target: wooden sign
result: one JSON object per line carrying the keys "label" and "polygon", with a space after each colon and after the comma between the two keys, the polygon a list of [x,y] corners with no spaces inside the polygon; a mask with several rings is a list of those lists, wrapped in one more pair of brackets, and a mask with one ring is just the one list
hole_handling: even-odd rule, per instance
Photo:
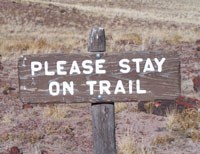
{"label": "wooden sign", "polygon": [[162,99],[173,100],[180,94],[180,61],[178,56],[171,53],[139,52],[109,53],[100,52],[96,53],[74,54],[58,54],[36,55],[29,55],[21,57],[18,64],[20,89],[20,97],[23,103],[53,103],[60,102],[67,103],[86,102],[90,103],[99,102],[125,102],[139,100],[143,101],[148,100],[158,100]]}
{"label": "wooden sign", "polygon": [[93,138],[94,142],[93,147],[93,154],[117,154],[115,135],[115,121],[114,102],[125,102],[139,100],[143,101],[150,100],[173,100],[180,94],[180,62],[179,57],[175,54],[170,53],[142,52],[107,53],[105,53],[106,47],[105,30],[100,27],[93,27],[90,36],[88,43],[88,49],[89,53],[85,54],[59,54],[37,55],[32,55],[22,56],[19,60],[18,65],[20,96],[23,103],[66,103],[87,102],[91,103],[92,109],[93,131]]}

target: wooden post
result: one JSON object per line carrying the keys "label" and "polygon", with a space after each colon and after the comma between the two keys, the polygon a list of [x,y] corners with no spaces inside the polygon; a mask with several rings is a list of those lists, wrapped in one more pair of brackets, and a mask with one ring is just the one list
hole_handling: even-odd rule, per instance
{"label": "wooden post", "polygon": [[[93,154],[115,154],[117,153],[116,149],[115,128],[115,117],[114,106],[114,102],[106,103],[102,101],[103,102],[100,102],[101,98],[103,101],[103,96],[99,95],[97,97],[97,102],[92,103],[92,110],[93,130]],[[100,27],[94,27],[91,31],[90,37],[89,39],[88,48],[89,52],[95,52],[96,54],[96,58],[99,59],[101,58],[101,53],[106,51],[106,44],[105,33],[104,29]]]}

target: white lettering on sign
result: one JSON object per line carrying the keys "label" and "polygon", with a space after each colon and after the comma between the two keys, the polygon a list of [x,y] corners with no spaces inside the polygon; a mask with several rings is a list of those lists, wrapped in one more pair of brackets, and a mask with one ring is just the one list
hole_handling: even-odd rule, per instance
{"label": "white lettering on sign", "polygon": [[58,82],[54,81],[52,82],[50,82],[49,87],[49,91],[50,95],[54,96],[58,96],[60,92],[60,84]]}
{"label": "white lettering on sign", "polygon": [[155,70],[152,62],[150,58],[147,58],[144,68],[143,72],[154,72]]}
{"label": "white lettering on sign", "polygon": [[96,74],[105,74],[106,72],[107,71],[102,69],[103,67],[104,62],[105,64],[105,59],[99,59],[97,60],[96,61]]}
{"label": "white lettering on sign", "polygon": [[104,92],[108,95],[112,94],[111,93],[110,90],[110,86],[111,86],[110,82],[106,80],[101,80],[99,83],[100,94],[104,94]]}
{"label": "white lettering on sign", "polygon": [[49,71],[49,66],[47,61],[45,61],[44,64],[45,71],[45,75],[50,76],[56,75],[55,74],[55,72],[51,71]]}
{"label": "white lettering on sign", "polygon": [[97,81],[86,81],[86,84],[89,85],[90,96],[91,95],[95,94],[94,93],[94,85],[97,84]]}
{"label": "white lettering on sign", "polygon": [[84,60],[82,63],[82,67],[84,68],[83,73],[86,74],[91,74],[93,72],[92,61],[90,60]]}
{"label": "white lettering on sign", "polygon": [[37,61],[33,61],[32,63],[31,61],[31,75],[34,76],[35,76],[35,72],[38,71],[40,71],[42,68],[42,64],[41,63]]}
{"label": "white lettering on sign", "polygon": [[129,73],[131,68],[130,67],[128,64],[130,61],[129,59],[123,59],[119,61],[119,66],[121,67],[120,72],[123,73]]}
{"label": "white lettering on sign", "polygon": [[58,96],[60,94],[61,90],[60,91],[61,87],[62,87],[62,95],[66,95],[67,93],[67,91],[70,95],[74,95],[74,85],[73,81],[69,81],[71,82],[69,83],[65,81],[61,84],[63,85],[61,86],[59,82],[55,81],[53,81],[49,83],[49,91],[50,95],[54,96]]}
{"label": "white lettering on sign", "polygon": [[140,85],[140,80],[136,80],[136,93],[139,94],[144,94],[148,92],[145,90],[141,90]]}
{"label": "white lettering on sign", "polygon": [[123,85],[121,80],[118,80],[116,87],[114,91],[114,94],[116,94],[120,93],[125,94],[126,93]]}
{"label": "white lettering on sign", "polygon": [[144,61],[142,60],[144,59],[138,58],[136,59],[131,59],[133,60],[131,61],[136,63],[136,72],[139,73],[140,73],[140,62]]}
{"label": "white lettering on sign", "polygon": [[[105,69],[104,65],[106,65],[106,59],[98,59],[96,60],[83,60],[81,63],[75,60],[70,62],[63,60],[56,61],[55,64],[50,66],[48,61],[44,61],[44,63],[37,61],[31,61],[31,75],[34,76],[40,75],[51,76],[59,75],[60,76],[72,75],[76,74],[77,75],[84,74],[89,75],[94,73],[97,74],[106,74],[108,70]],[[121,94],[134,94],[132,93],[141,94],[146,94],[148,90],[142,89],[141,82],[138,78],[136,81],[130,80],[125,80],[121,79],[114,83],[108,80],[103,79],[98,81],[91,80],[87,80],[85,84],[88,86],[89,95],[96,95],[96,92],[101,95],[111,95],[111,93],[116,94],[114,95]],[[118,64],[119,66],[117,71],[122,74],[126,74],[135,71],[136,73],[157,72],[163,72],[163,65],[167,58],[159,58],[161,59],[156,58],[152,59],[148,58],[145,59],[141,58],[134,58],[132,59],[120,59]],[[62,81],[62,83],[55,81],[51,81],[48,86],[49,93],[51,96],[66,95],[74,95],[75,93],[74,88],[75,90],[75,85],[73,81]]]}
{"label": "white lettering on sign", "polygon": [[74,83],[72,81],[69,83],[65,81],[64,83],[63,81],[63,95],[66,95],[67,93],[67,89],[68,91],[71,95],[74,95]]}
{"label": "white lettering on sign", "polygon": [[[104,94],[110,95],[111,93],[111,87],[116,87],[113,90],[113,94],[117,95],[117,94],[121,93],[119,94],[133,94],[133,86],[135,86],[134,90],[135,89],[136,89],[135,93],[138,94],[144,94],[148,92],[146,90],[141,90],[140,80],[136,80],[136,85],[135,83],[134,85],[135,82],[134,82],[131,80],[128,81],[128,90],[125,89],[125,85],[127,84],[127,81],[118,80],[116,84],[115,85],[111,85],[111,82],[107,80],[99,80],[101,81],[96,82],[98,81],[87,81],[86,84],[87,85],[89,86],[89,91],[90,95],[94,95],[95,90],[96,91],[99,91],[99,94],[103,95]],[[99,89],[95,89],[95,87],[97,88]]]}
{"label": "white lettering on sign", "polygon": [[[69,75],[78,74],[91,74],[95,71],[96,74],[106,74],[106,70],[104,69],[105,59],[99,59],[95,61],[95,66],[94,63],[92,60],[84,60],[81,65],[83,69],[81,73],[81,71],[80,69],[77,61],[73,61],[69,70]],[[47,76],[62,75],[67,75],[66,67],[67,61],[57,61],[56,64],[56,70],[53,70],[49,68],[49,64],[46,60],[44,63],[44,68],[43,67],[42,63],[38,61],[35,61],[31,62],[31,75],[34,76],[35,76],[36,72],[42,71],[44,69],[44,74]],[[141,58],[135,58],[135,59],[128,60],[130,59],[123,59],[119,60],[119,64],[120,68],[119,71],[124,74],[129,73],[129,72],[134,70],[138,73],[140,73],[141,71],[141,64],[144,60]],[[162,58],[160,61],[158,58],[154,58],[154,62],[155,66],[153,65],[153,61],[149,58],[147,58],[144,64],[144,67],[142,72],[156,72],[154,71],[161,72],[162,72],[162,68],[166,58]],[[131,69],[130,63],[132,62],[135,63],[135,69]]]}
{"label": "white lettering on sign", "polygon": [[159,62],[158,58],[154,58],[154,60],[156,63],[158,67],[158,72],[162,72],[162,66],[166,59],[167,58],[162,58]]}
{"label": "white lettering on sign", "polygon": [[64,65],[68,62],[64,61],[57,61],[57,66],[56,64],[57,68],[57,75],[66,75],[67,73],[68,72],[64,71],[64,66],[62,65]]}
{"label": "white lettering on sign", "polygon": [[81,74],[77,61],[73,61],[70,71],[69,75],[70,73],[70,75],[75,74]]}
{"label": "white lettering on sign", "polygon": [[133,92],[133,87],[132,89],[133,81],[131,80],[129,80],[129,94],[132,94]]}
{"label": "white lettering on sign", "polygon": [[[154,61],[156,66],[154,68],[153,61],[149,58],[147,58],[144,64],[144,67],[142,72],[156,72],[154,71],[162,72],[162,67],[166,59],[167,58],[162,58],[159,62],[158,58],[154,58]],[[130,60],[128,59],[122,59],[119,61],[120,71],[120,72],[125,74],[126,73],[130,73],[128,72],[133,71],[133,69],[131,69],[130,64]],[[141,58],[136,58],[131,60],[134,64],[135,62],[135,70],[138,74],[139,73],[141,72],[141,64],[144,60]],[[157,70],[154,69],[158,68],[157,69]]]}

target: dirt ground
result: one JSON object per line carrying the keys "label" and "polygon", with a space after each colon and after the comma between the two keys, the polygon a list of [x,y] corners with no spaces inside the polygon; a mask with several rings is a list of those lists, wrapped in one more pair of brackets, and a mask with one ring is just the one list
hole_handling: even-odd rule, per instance
{"label": "dirt ground", "polygon": [[[98,25],[104,27],[106,32],[107,52],[144,51],[163,51],[174,52],[180,55],[181,65],[181,95],[193,98],[200,100],[200,91],[196,91],[193,86],[193,78],[200,76],[200,2],[194,0],[188,1],[184,0],[170,1],[159,0],[125,1],[113,0],[92,1],[82,0],[77,2],[73,0],[0,0],[0,107],[0,154],[9,154],[11,148],[15,146],[24,154],[41,154],[43,149],[49,154],[91,154],[93,142],[92,135],[92,129],[91,104],[68,104],[46,105],[23,105],[19,98],[18,72],[17,67],[18,59],[21,55],[28,54],[37,54],[79,52],[87,52],[87,44],[90,30],[93,26]],[[116,103],[116,136],[118,153],[123,154],[129,154],[133,153],[140,154],[167,154],[171,153],[182,154],[197,154],[200,150],[200,138],[194,139],[190,134],[194,129],[189,126],[183,131],[175,131],[166,127],[169,122],[169,117],[150,114],[139,111],[137,107],[137,102],[129,103]],[[197,127],[195,127],[195,133],[200,136],[200,126],[197,120]]]}

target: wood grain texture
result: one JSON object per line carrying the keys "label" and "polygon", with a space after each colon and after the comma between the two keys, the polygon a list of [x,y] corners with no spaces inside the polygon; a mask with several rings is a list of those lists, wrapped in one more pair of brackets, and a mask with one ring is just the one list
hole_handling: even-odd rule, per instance
{"label": "wood grain texture", "polygon": [[[116,148],[115,129],[115,109],[114,102],[106,103],[108,102],[100,102],[98,103],[94,102],[90,105],[92,106],[91,113],[92,111],[93,131],[93,141],[94,139],[93,146],[93,154],[116,154],[117,152]],[[97,54],[101,54],[99,52],[105,52],[106,46],[105,32],[103,28],[98,27],[94,27],[91,31],[89,42],[88,46],[89,52],[94,52],[99,51]],[[100,58],[102,56],[100,55],[96,57]]]}
{"label": "wood grain texture", "polygon": [[93,154],[116,154],[117,152],[116,153],[115,130],[115,120],[114,103],[107,103],[101,102],[101,104],[92,104],[92,108],[93,134],[94,141],[93,150]]}
{"label": "wood grain texture", "polygon": [[96,27],[92,28],[89,39],[88,46],[88,51],[91,52],[102,52],[106,51],[106,45],[105,32],[103,28],[99,27]]}
{"label": "wood grain texture", "polygon": [[[50,70],[56,70],[56,62],[60,60],[68,61],[65,67],[65,69],[68,73],[73,60],[76,60],[82,72],[81,61],[89,59],[95,62],[96,58],[96,53],[80,54],[59,54],[37,55],[30,55],[24,56],[19,59],[18,67],[19,73],[20,95],[22,102],[31,103],[65,102],[63,103],[67,103],[86,102],[90,103],[102,101],[105,102],[126,102],[138,100],[144,101],[148,100],[152,100],[163,99],[172,100],[176,98],[180,93],[180,61],[178,56],[171,53],[166,53],[168,54],[154,52],[150,53],[144,52],[125,52],[123,53],[101,53],[101,58],[106,60],[104,68],[107,72],[101,75],[93,73],[88,75],[83,74],[65,75],[59,76],[61,75],[47,76],[44,75],[44,69],[43,69],[33,77],[31,74],[31,61],[38,61],[44,64],[44,61],[48,61],[50,66],[49,67]],[[167,59],[163,65],[163,72],[156,72],[136,73],[134,65],[130,63],[131,69],[130,73],[124,74],[119,71],[120,68],[118,64],[119,60],[126,58],[130,60],[134,58],[144,58],[142,59],[151,58],[152,60],[155,58],[161,58],[165,57]],[[48,85],[50,81],[58,81],[60,84],[64,81],[74,81],[75,94],[73,96],[69,95],[62,96],[62,93],[57,96],[50,96],[48,89]],[[141,88],[146,90],[149,92],[146,94],[135,94],[137,93],[129,94],[113,94],[117,81],[121,79],[124,84],[125,90],[128,91],[128,80],[132,80],[134,81],[139,78],[141,82]],[[98,100],[97,98],[99,94],[99,86],[95,84],[95,90],[93,95],[89,95],[89,88],[87,84],[86,86],[86,81],[92,81],[90,80],[98,81],[103,80],[107,80],[111,82],[111,86],[110,89],[111,93],[110,95],[104,94],[102,95],[102,99]],[[141,63],[141,68],[143,68],[145,62]],[[135,85],[135,81],[133,84],[133,90]]]}

